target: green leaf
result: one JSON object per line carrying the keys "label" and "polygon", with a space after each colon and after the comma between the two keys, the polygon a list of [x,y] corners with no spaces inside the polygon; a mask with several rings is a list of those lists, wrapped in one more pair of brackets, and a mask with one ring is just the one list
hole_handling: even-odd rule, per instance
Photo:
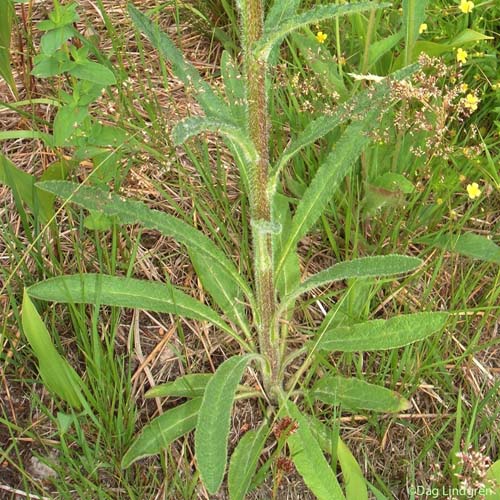
{"label": "green leaf", "polygon": [[107,231],[111,229],[113,225],[113,219],[99,212],[92,212],[87,216],[86,216],[83,223],[85,228],[96,231]]}
{"label": "green leaf", "polygon": [[126,468],[136,461],[144,457],[157,454],[164,450],[174,441],[194,429],[196,425],[198,413],[201,403],[201,398],[197,398],[176,407],[155,418],[144,427],[139,435],[134,441],[123,457],[121,463],[121,468]]}
{"label": "green leaf", "polygon": [[257,357],[254,353],[241,356],[233,356],[220,365],[207,385],[198,417],[195,435],[195,448],[200,475],[209,493],[214,495],[221,485],[226,467],[228,447],[227,443],[231,421],[231,411],[237,387],[249,362]]}
{"label": "green leaf", "polygon": [[247,431],[240,440],[231,457],[228,475],[228,482],[229,496],[230,500],[244,500],[256,470],[261,453],[269,433],[269,426],[265,423],[257,429]]}
{"label": "green leaf", "polygon": [[172,134],[175,146],[183,143],[189,138],[202,132],[208,131],[217,133],[229,139],[240,148],[244,156],[243,160],[249,164],[257,162],[258,155],[253,144],[247,137],[247,133],[240,127],[234,126],[228,123],[205,117],[189,117],[176,124]]}
{"label": "green leaf", "polygon": [[35,177],[19,169],[4,155],[0,152],[0,183],[7,185],[12,190],[15,197],[20,201],[28,206],[33,213],[34,209],[34,194]]}
{"label": "green leaf", "polygon": [[17,90],[14,79],[10,62],[10,45],[11,39],[12,23],[15,12],[11,0],[3,0],[2,13],[0,17],[0,75],[6,82],[17,98]]}
{"label": "green leaf", "polygon": [[425,10],[429,0],[403,0],[403,27],[405,35],[405,57],[404,64],[405,66],[413,62],[412,57],[415,43],[419,35],[419,31],[420,25],[425,21]]}
{"label": "green leaf", "polygon": [[205,289],[229,319],[235,323],[250,337],[250,328],[242,299],[241,289],[234,281],[230,279],[221,266],[212,259],[208,259],[202,254],[195,252],[189,252],[190,257],[197,275]]}
{"label": "green leaf", "polygon": [[422,265],[422,260],[418,258],[400,255],[388,255],[384,256],[376,256],[360,258],[347,261],[336,264],[314,275],[307,279],[299,286],[292,291],[283,301],[285,305],[300,295],[318,287],[337,281],[355,278],[370,278],[383,277],[410,272]]}
{"label": "green leaf", "polygon": [[289,435],[287,442],[290,449],[292,460],[297,470],[308,487],[319,500],[346,500],[335,475],[325,458],[318,443],[315,438],[310,428],[309,421],[298,409],[292,402],[288,401],[284,403],[284,410],[298,425],[297,430]]}
{"label": "green leaf", "polygon": [[[401,347],[422,340],[443,328],[449,313],[441,312],[423,312],[419,313],[402,315],[386,320],[378,319],[360,323],[351,326],[334,328],[325,331],[318,343],[317,348],[324,351],[352,352],[386,350]],[[314,341],[310,343],[311,348],[316,345]]]}
{"label": "green leaf", "polygon": [[380,412],[397,412],[408,409],[410,405],[408,401],[395,392],[379,386],[371,384],[355,378],[348,378],[337,376],[324,376],[315,384],[310,393],[312,397],[327,404],[334,405],[341,405],[352,410],[362,409]]}
{"label": "green leaf", "polygon": [[208,321],[234,337],[234,333],[230,327],[220,319],[217,313],[207,306],[176,288],[170,284],[164,284],[151,281],[96,274],[76,274],[51,278],[35,284],[28,288],[29,295],[42,300],[73,304],[82,304],[104,305],[140,309],[164,313],[176,314],[182,317]]}
{"label": "green leaf", "polygon": [[49,56],[53,55],[65,42],[75,36],[76,31],[72,25],[65,25],[67,26],[62,26],[47,32],[42,36],[41,41],[41,52],[46,55]]}
{"label": "green leaf", "polygon": [[468,232],[461,234],[444,234],[436,238],[427,237],[422,239],[423,242],[428,243],[439,248],[475,259],[493,263],[500,264],[500,246],[491,240],[484,236]]}
{"label": "green leaf", "polygon": [[83,382],[76,372],[58,352],[46,327],[39,314],[30,299],[26,290],[23,295],[22,312],[22,324],[24,333],[38,361],[39,371],[43,381],[48,390],[52,392],[68,403],[71,406],[77,409],[81,409],[84,398],[81,390],[84,386]]}
{"label": "green leaf", "polygon": [[116,216],[120,224],[131,224],[138,223],[148,229],[158,230],[161,234],[172,237],[185,246],[192,252],[197,252],[204,255],[217,264],[227,274],[227,278],[238,284],[246,295],[251,299],[252,293],[248,284],[240,274],[233,264],[226,256],[210,239],[194,228],[177,218],[159,211],[151,209],[141,202],[131,200],[127,200],[116,195],[95,187],[90,187],[64,181],[37,183],[39,188],[57,195],[64,199],[82,206],[88,210],[100,211],[110,217]]}
{"label": "green leaf", "polygon": [[88,115],[88,109],[85,107],[79,107],[72,104],[61,106],[58,110],[53,124],[54,132],[54,146],[63,146],[66,142],[75,132],[75,130]]}
{"label": "green leaf", "polygon": [[490,484],[486,483],[490,488],[493,492],[486,493],[485,498],[488,500],[500,500],[500,460],[498,460],[492,464],[488,470],[486,475],[486,479],[490,481]]}
{"label": "green leaf", "polygon": [[205,391],[206,386],[213,376],[213,374],[189,374],[177,378],[173,381],[156,386],[147,391],[145,395],[146,398],[161,397],[187,397],[191,398],[202,397]]}
{"label": "green leaf", "polygon": [[197,70],[190,64],[185,61],[182,54],[175,46],[168,36],[162,32],[158,25],[153,22],[130,3],[128,3],[128,10],[134,24],[138,30],[144,33],[154,47],[171,63],[174,74],[183,82],[186,87],[195,92],[195,96],[208,117],[217,117],[224,122],[232,122],[231,114],[227,106],[223,100],[216,96],[212,89],[200,76]]}
{"label": "green leaf", "polygon": [[381,58],[388,52],[396,46],[404,36],[404,32],[400,31],[378,41],[371,44],[368,51],[368,58],[369,64],[367,70],[372,66]]}
{"label": "green leaf", "polygon": [[485,40],[490,40],[495,37],[484,35],[486,34],[469,29],[465,29],[449,42],[449,46],[450,45],[454,47],[459,47],[470,43],[474,43],[478,41]]}
{"label": "green leaf", "polygon": [[360,2],[355,4],[335,5],[337,4],[318,5],[307,11],[287,18],[277,25],[273,26],[269,26],[255,47],[255,52],[258,58],[264,61],[268,59],[271,51],[277,45],[290,33],[308,25],[318,23],[337,16],[349,14],[388,7],[389,3]]}
{"label": "green leaf", "polygon": [[32,75],[39,78],[46,78],[59,75],[71,68],[74,63],[71,61],[66,53],[62,51],[58,51],[50,56],[43,54],[38,55],[34,59],[35,65],[31,72]]}
{"label": "green leaf", "polygon": [[116,84],[116,79],[113,72],[103,65],[92,61],[84,61],[82,62],[74,63],[68,70],[69,74],[77,78],[95,83],[105,87],[107,86]]}
{"label": "green leaf", "polygon": [[231,111],[237,123],[246,126],[245,113],[246,113],[247,105],[245,90],[243,79],[236,62],[231,56],[229,52],[224,49],[221,59],[221,74],[225,89],[225,94],[226,98],[229,103]]}

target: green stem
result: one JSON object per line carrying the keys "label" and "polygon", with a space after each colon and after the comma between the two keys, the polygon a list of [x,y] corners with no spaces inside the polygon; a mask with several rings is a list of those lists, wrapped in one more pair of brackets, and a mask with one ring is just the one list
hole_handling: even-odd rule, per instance
{"label": "green stem", "polygon": [[260,350],[267,360],[269,365],[267,373],[264,373],[264,388],[271,398],[279,385],[279,351],[273,321],[276,305],[272,258],[272,224],[270,200],[267,190],[269,179],[269,122],[267,84],[267,65],[258,59],[253,50],[255,43],[262,37],[264,12],[262,0],[240,0],[242,11],[242,25],[245,71],[245,81],[248,104],[248,131],[258,153],[258,158],[255,164],[250,166],[250,205],[252,224],[254,263],[254,276],[256,287],[257,311],[257,322]]}

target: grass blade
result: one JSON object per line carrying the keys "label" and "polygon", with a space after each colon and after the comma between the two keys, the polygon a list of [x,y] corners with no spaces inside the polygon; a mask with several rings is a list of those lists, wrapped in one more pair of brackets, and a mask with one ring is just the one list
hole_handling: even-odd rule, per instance
{"label": "grass blade", "polygon": [[288,437],[287,442],[291,452],[292,461],[308,487],[319,500],[346,500],[335,475],[325,458],[317,441],[311,431],[309,423],[307,419],[292,402],[286,401],[284,410],[298,425],[297,430]]}
{"label": "grass blade", "polygon": [[12,25],[13,18],[15,13],[13,4],[11,0],[4,0],[2,3],[2,14],[0,17],[0,76],[2,76],[16,97],[17,99],[17,90],[13,76],[12,69],[10,63],[10,45]]}
{"label": "grass blade", "polygon": [[228,475],[228,487],[230,500],[244,500],[246,494],[249,488],[257,466],[259,458],[269,433],[269,427],[265,422],[260,428],[246,432],[239,442],[231,457]]}
{"label": "grass blade", "polygon": [[235,335],[231,328],[223,321],[215,311],[171,285],[142,280],[97,274],[79,274],[77,275],[67,275],[48,279],[35,284],[28,288],[29,295],[42,300],[73,304],[82,304],[104,305],[139,309],[165,313],[171,313],[187,318],[208,321],[235,338]]}
{"label": "grass blade", "polygon": [[32,302],[26,289],[23,296],[22,311],[22,324],[24,333],[38,361],[39,369],[40,374],[45,385],[49,390],[57,395],[71,406],[77,409],[81,409],[84,398],[81,390],[84,386],[83,382],[76,372],[62,356],[58,352],[47,329],[38,312]]}
{"label": "grass blade", "polygon": [[235,285],[239,285],[248,298],[252,300],[253,296],[248,284],[242,277],[234,265],[218,247],[207,237],[199,231],[175,217],[156,210],[151,209],[141,202],[124,199],[116,195],[95,187],[83,186],[66,181],[47,181],[36,184],[39,188],[57,195],[65,200],[70,201],[92,211],[101,212],[110,217],[116,217],[121,224],[129,224],[140,223],[144,228],[157,230],[165,236],[170,236],[186,246],[191,251],[200,253],[216,263],[227,274],[227,278],[233,281]]}
{"label": "grass blade", "polygon": [[359,379],[336,376],[327,376],[320,379],[313,387],[310,394],[316,399],[331,405],[341,405],[352,410],[362,409],[379,412],[397,412],[408,409],[410,405],[408,401],[395,392],[379,386],[371,384]]}
{"label": "grass blade", "polygon": [[404,65],[406,66],[412,62],[412,57],[414,50],[414,46],[419,35],[419,31],[420,25],[425,21],[425,11],[428,1],[429,0],[403,0],[403,27],[405,35],[405,61]]}
{"label": "grass blade", "polygon": [[121,464],[122,468],[126,468],[136,461],[142,458],[159,453],[166,448],[174,441],[195,428],[199,409],[201,404],[201,398],[197,398],[167,411],[162,415],[154,419],[144,427],[139,435],[134,441],[123,457]]}
{"label": "grass blade", "polygon": [[183,397],[194,398],[203,396],[206,386],[213,375],[211,374],[188,374],[166,383],[153,387],[145,393],[145,398],[162,397]]}
{"label": "grass blade", "polygon": [[227,459],[227,441],[229,433],[231,420],[231,411],[237,387],[248,364],[256,355],[248,354],[241,356],[233,356],[220,365],[207,385],[198,417],[198,421],[195,436],[195,447],[200,475],[209,493],[214,495],[221,485],[224,475]]}
{"label": "grass blade", "polygon": [[443,328],[448,318],[448,313],[442,312],[424,312],[397,316],[387,320],[378,319],[356,324],[352,326],[342,327],[326,330],[319,342],[311,341],[310,346],[325,351],[355,352],[385,350],[401,347],[422,340]]}

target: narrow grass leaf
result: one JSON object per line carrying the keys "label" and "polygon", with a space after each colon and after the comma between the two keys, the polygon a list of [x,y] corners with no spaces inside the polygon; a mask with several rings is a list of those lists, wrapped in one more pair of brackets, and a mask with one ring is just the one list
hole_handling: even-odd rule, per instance
{"label": "narrow grass leaf", "polygon": [[194,429],[196,425],[198,413],[201,403],[201,398],[196,398],[172,409],[157,417],[147,424],[142,430],[138,437],[134,441],[123,457],[121,463],[122,468],[126,468],[139,459],[159,453],[165,449],[174,441]]}
{"label": "narrow grass leaf", "polygon": [[292,402],[286,401],[284,410],[298,425],[298,429],[288,437],[287,441],[291,454],[291,458],[297,470],[304,480],[305,483],[315,496],[320,500],[346,500],[335,475],[322,452],[320,447],[313,434],[310,428],[308,419],[304,416]]}
{"label": "narrow grass leaf", "polygon": [[237,387],[249,362],[257,356],[251,354],[240,356],[233,356],[220,365],[207,385],[198,417],[195,435],[195,446],[199,472],[204,484],[210,494],[215,494],[222,483],[226,466],[228,446],[227,442],[231,423],[231,412]]}
{"label": "narrow grass leaf", "polygon": [[381,58],[388,52],[392,49],[403,39],[404,35],[403,31],[399,31],[383,39],[378,41],[371,44],[368,51],[368,58],[369,64],[367,70],[372,66]]}
{"label": "narrow grass leaf", "polygon": [[84,385],[83,382],[76,372],[62,356],[58,352],[47,329],[38,312],[30,299],[26,290],[23,295],[22,312],[22,324],[24,333],[38,361],[40,375],[47,389],[55,394],[74,408],[80,409],[82,405],[83,395],[81,389]]}
{"label": "narrow grass leaf", "polygon": [[355,278],[371,278],[384,277],[411,272],[422,265],[422,260],[414,257],[399,255],[388,255],[384,256],[373,256],[360,258],[338,263],[314,275],[307,279],[290,293],[283,301],[285,305],[299,296],[316,288],[338,281]]}
{"label": "narrow grass leaf", "polygon": [[405,35],[405,66],[413,62],[412,57],[415,43],[419,35],[419,31],[420,25],[425,21],[425,10],[429,0],[403,0],[402,6],[403,10],[403,27]]}
{"label": "narrow grass leaf", "polygon": [[273,47],[281,43],[285,36],[292,32],[311,24],[319,23],[337,16],[349,14],[388,7],[390,3],[359,2],[355,4],[335,5],[337,4],[318,5],[305,12],[287,18],[277,25],[267,27],[262,37],[256,45],[255,51],[258,57],[262,60],[267,60]]}
{"label": "narrow grass leaf", "polygon": [[360,323],[351,326],[334,328],[325,331],[317,345],[314,341],[310,343],[310,347],[325,351],[355,352],[385,350],[401,347],[424,339],[443,328],[449,315],[444,312],[423,312],[412,314],[402,315],[386,320],[378,319]]}
{"label": "narrow grass leaf", "polygon": [[248,284],[225,254],[207,237],[201,232],[177,218],[157,210],[151,209],[141,202],[125,199],[96,187],[83,186],[66,181],[49,181],[36,184],[39,188],[55,194],[64,199],[80,205],[88,210],[99,211],[110,217],[116,216],[120,224],[133,224],[138,223],[145,228],[156,230],[166,236],[170,236],[186,246],[190,251],[199,252],[218,264],[232,281],[240,286],[242,290],[248,297],[252,297],[252,293]]}
{"label": "narrow grass leaf", "polygon": [[315,384],[310,393],[312,397],[327,404],[334,405],[339,405],[354,410],[362,409],[379,412],[398,412],[409,408],[409,402],[404,398],[395,392],[379,386],[371,384],[355,378],[348,378],[337,376],[327,376],[322,378]]}
{"label": "narrow grass leaf", "polygon": [[213,376],[212,374],[189,374],[177,378],[173,381],[158,385],[152,388],[145,393],[145,398],[164,397],[185,397],[194,398],[203,396],[206,386]]}
{"label": "narrow grass leaf", "polygon": [[13,4],[11,0],[3,0],[2,5],[2,14],[0,17],[0,77],[1,75],[17,98],[17,90],[12,71],[10,60],[10,43],[11,39],[12,23],[15,13]]}
{"label": "narrow grass leaf", "polygon": [[77,274],[75,275],[66,275],[45,280],[35,284],[28,288],[29,296],[43,300],[74,304],[88,304],[113,306],[139,309],[174,314],[187,318],[208,321],[234,337],[234,332],[219,316],[215,311],[171,285],[144,280],[97,274]]}
{"label": "narrow grass leaf", "polygon": [[426,237],[423,241],[439,248],[475,259],[493,263],[500,264],[500,246],[491,240],[484,236],[475,234],[470,232],[461,234],[444,234],[436,238],[432,238]]}
{"label": "narrow grass leaf", "polygon": [[246,432],[240,440],[231,457],[228,475],[228,482],[229,496],[230,500],[244,500],[246,494],[250,486],[251,482],[256,470],[261,453],[269,433],[269,426],[265,423],[257,429]]}

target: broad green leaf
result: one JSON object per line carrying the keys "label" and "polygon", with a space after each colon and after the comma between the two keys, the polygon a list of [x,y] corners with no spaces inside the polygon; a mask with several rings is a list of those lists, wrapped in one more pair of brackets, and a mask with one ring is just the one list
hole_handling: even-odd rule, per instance
{"label": "broad green leaf", "polygon": [[197,275],[203,286],[223,312],[247,334],[247,336],[251,336],[250,328],[243,303],[241,289],[233,280],[229,279],[227,275],[218,263],[197,252],[189,252],[190,257]]}
{"label": "broad green leaf", "polygon": [[205,391],[206,386],[213,376],[213,374],[189,374],[177,378],[173,381],[156,386],[147,391],[145,395],[146,398],[161,397],[187,397],[191,398],[202,397]]}
{"label": "broad green leaf", "polygon": [[216,96],[212,89],[200,76],[197,70],[190,64],[186,62],[182,54],[176,47],[167,35],[163,33],[157,24],[153,22],[130,3],[129,2],[128,7],[129,13],[136,28],[144,34],[155,48],[171,63],[174,74],[183,82],[186,87],[195,92],[196,98],[207,115],[211,117],[216,117],[225,122],[231,123],[232,121],[230,112],[223,100]]}
{"label": "broad green leaf", "polygon": [[469,29],[465,29],[449,42],[449,46],[450,45],[454,47],[459,47],[465,45],[469,43],[474,43],[478,41],[485,40],[490,40],[495,37],[484,35],[486,34]]}
{"label": "broad green leaf", "polygon": [[67,70],[69,74],[77,78],[95,83],[105,87],[107,86],[116,84],[116,79],[112,71],[103,65],[92,61],[84,61],[82,62],[75,63]]}
{"label": "broad green leaf", "polygon": [[34,59],[35,65],[31,72],[32,75],[39,78],[46,78],[59,75],[65,72],[74,64],[66,53],[62,51],[58,51],[50,56],[43,54],[36,55]]}
{"label": "broad green leaf", "polygon": [[0,17],[0,76],[5,80],[12,91],[17,98],[17,90],[12,72],[10,61],[10,43],[11,39],[12,23],[15,12],[11,0],[3,0],[2,10],[2,14]]}
{"label": "broad green leaf", "polygon": [[0,152],[0,183],[7,185],[13,192],[14,196],[27,205],[33,213],[34,210],[34,203],[35,177],[19,169],[4,155]]}
{"label": "broad green leaf", "polygon": [[53,126],[54,130],[54,146],[63,146],[66,142],[75,132],[75,130],[88,115],[88,109],[85,107],[80,107],[70,104],[59,108],[55,117]]}
{"label": "broad green leaf", "polygon": [[360,2],[355,4],[335,5],[337,4],[318,5],[305,12],[284,19],[280,24],[268,27],[259,41],[256,45],[255,52],[258,58],[264,61],[268,59],[272,49],[279,44],[290,33],[308,25],[318,23],[337,16],[349,14],[388,7],[389,3]]}
{"label": "broad green leaf", "polygon": [[397,412],[408,409],[410,405],[408,401],[395,392],[379,386],[371,384],[355,378],[348,378],[337,376],[324,376],[315,384],[310,393],[312,397],[325,403],[332,405],[339,405],[353,410],[362,409],[380,412]]}
{"label": "broad green leaf", "polygon": [[486,481],[487,486],[489,486],[492,492],[487,492],[485,496],[486,500],[500,500],[500,460],[498,460],[492,464],[488,470],[486,476],[486,480],[489,481],[489,485]]}
{"label": "broad green leaf", "polygon": [[456,253],[479,260],[500,264],[500,246],[491,240],[484,236],[475,234],[470,232],[461,234],[444,234],[436,238],[431,238],[427,237],[422,239],[424,242],[445,250]]}
{"label": "broad green leaf", "polygon": [[237,387],[249,362],[257,356],[252,354],[233,356],[220,365],[207,385],[198,417],[195,435],[195,447],[199,472],[209,494],[215,494],[221,485],[226,467],[228,446],[227,442],[231,423],[231,412]]}
{"label": "broad green leaf", "polygon": [[[316,348],[325,351],[355,352],[384,350],[398,348],[424,339],[443,328],[449,315],[444,312],[423,312],[419,313],[402,315],[386,320],[377,319],[345,327],[339,327],[327,330],[323,334]],[[317,344],[313,341],[309,344],[313,349]]]}
{"label": "broad green leaf", "polygon": [[49,56],[53,55],[65,42],[75,36],[77,32],[74,27],[70,25],[65,25],[49,31],[42,36],[40,44],[42,53]]}
{"label": "broad green leaf", "polygon": [[379,256],[365,257],[339,263],[332,266],[308,278],[299,286],[292,291],[283,301],[285,305],[300,295],[318,287],[337,281],[355,278],[373,278],[390,276],[410,272],[422,265],[422,260],[414,257],[399,255],[387,255],[385,256]]}
{"label": "broad green leaf", "polygon": [[22,314],[22,324],[24,333],[38,361],[39,371],[43,381],[49,391],[54,393],[73,407],[77,409],[81,409],[84,398],[81,390],[84,386],[83,382],[76,372],[58,352],[47,329],[38,312],[30,299],[26,290],[23,295]]}
{"label": "broad green leaf", "polygon": [[367,70],[372,66],[381,58],[388,52],[392,49],[402,40],[404,36],[404,32],[400,31],[378,41],[371,44],[368,51],[368,58],[369,64]]}
{"label": "broad green leaf", "polygon": [[211,240],[196,229],[175,217],[159,211],[151,209],[141,202],[129,200],[95,187],[90,187],[64,181],[37,183],[39,188],[57,195],[66,200],[77,204],[89,210],[100,211],[110,217],[116,216],[121,224],[133,224],[138,223],[145,228],[157,230],[165,236],[170,236],[186,246],[191,252],[199,252],[218,264],[221,269],[227,274],[227,278],[238,284],[248,297],[253,297],[249,286],[232,263],[226,256]]}
{"label": "broad green leaf", "polygon": [[244,156],[243,160],[250,164],[257,162],[258,155],[253,144],[249,139],[244,129],[224,122],[205,117],[189,117],[176,124],[172,134],[175,146],[183,143],[189,138],[202,132],[208,131],[217,133],[229,139],[240,148]]}
{"label": "broad green leaf", "polygon": [[198,413],[201,403],[201,398],[196,398],[167,411],[147,424],[142,430],[138,437],[134,441],[123,457],[121,463],[122,468],[126,468],[136,461],[144,457],[157,454],[164,450],[174,441],[194,429],[196,425]]}
{"label": "broad green leaf", "polygon": [[35,284],[28,288],[29,295],[42,300],[73,304],[82,304],[104,305],[140,309],[164,313],[176,314],[182,317],[208,321],[234,337],[234,333],[228,325],[212,309],[181,291],[170,284],[164,284],[151,281],[97,274],[76,274],[62,276],[48,279]]}
{"label": "broad green leaf", "polygon": [[292,402],[288,401],[284,403],[284,410],[298,425],[297,430],[289,435],[287,441],[291,454],[291,458],[297,470],[308,487],[319,500],[346,500],[335,475],[325,458],[318,443],[315,438],[309,426],[309,421],[298,409]]}
{"label": "broad green leaf", "polygon": [[257,429],[247,431],[240,440],[231,457],[228,475],[228,482],[229,496],[230,500],[244,500],[252,479],[255,473],[259,458],[269,433],[269,426],[265,423]]}
{"label": "broad green leaf", "polygon": [[280,172],[283,168],[299,151],[323,137],[340,125],[352,119],[364,115],[365,110],[379,105],[383,98],[390,93],[390,80],[401,80],[409,76],[416,70],[417,66],[414,65],[393,73],[372,88],[368,88],[352,97],[346,102],[342,104],[338,107],[333,115],[325,115],[311,121],[307,126],[296,138],[292,140],[279,157],[273,170],[269,188],[271,192],[275,192]]}
{"label": "broad green leaf", "polygon": [[83,222],[85,228],[96,231],[106,231],[110,230],[113,226],[113,219],[105,215],[100,212],[92,212],[87,216],[86,216]]}
{"label": "broad green leaf", "polygon": [[405,35],[405,66],[413,62],[412,57],[415,43],[419,35],[419,31],[420,25],[425,21],[425,10],[429,0],[403,0],[403,27]]}

